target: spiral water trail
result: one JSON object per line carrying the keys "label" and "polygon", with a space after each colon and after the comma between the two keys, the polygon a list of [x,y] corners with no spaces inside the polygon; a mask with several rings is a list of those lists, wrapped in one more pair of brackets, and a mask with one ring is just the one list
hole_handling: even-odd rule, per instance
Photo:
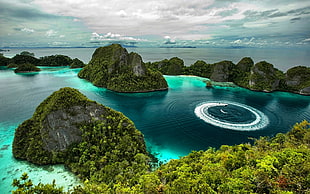
{"label": "spiral water trail", "polygon": [[[234,102],[222,101],[210,101],[212,102],[207,102],[201,103],[197,105],[194,112],[195,112],[196,116],[208,123],[218,127],[234,130],[243,131],[252,131],[261,129],[267,126],[269,122],[268,118],[265,114],[258,110],[252,107],[242,104]],[[226,107],[228,108],[224,110],[220,109],[221,114],[227,114],[227,110],[229,111],[229,105],[231,105],[244,109],[250,113],[254,115],[255,119],[243,122],[237,123],[239,122],[231,122],[228,120],[224,120],[219,118],[214,115],[210,114],[208,110],[213,107]]]}

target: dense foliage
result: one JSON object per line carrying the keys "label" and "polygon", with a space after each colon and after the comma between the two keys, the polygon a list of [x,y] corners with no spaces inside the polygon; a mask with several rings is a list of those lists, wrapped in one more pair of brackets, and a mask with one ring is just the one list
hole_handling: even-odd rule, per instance
{"label": "dense foliage", "polygon": [[1,54],[0,55],[0,66],[5,66],[9,65],[10,61],[10,58],[8,58],[4,56]]}
{"label": "dense foliage", "polygon": [[20,179],[14,179],[12,185],[18,188],[14,191],[11,192],[14,194],[19,194],[24,193],[31,194],[35,193],[40,194],[59,194],[63,193],[63,188],[61,187],[56,187],[55,180],[54,180],[52,184],[44,184],[40,183],[37,185],[33,185],[33,184],[27,173],[23,173]]}
{"label": "dense foliage", "polygon": [[74,60],[73,58],[71,65],[70,63],[70,68],[83,68],[85,65],[82,61],[77,58],[75,58]]}
{"label": "dense foliage", "polygon": [[[263,137],[255,141],[254,145],[247,144],[243,144],[231,146],[225,145],[221,146],[218,150],[211,148],[205,151],[194,151],[188,155],[180,159],[172,160],[152,172],[145,171],[132,179],[122,182],[118,180],[113,184],[108,184],[98,177],[93,177],[82,186],[76,187],[72,193],[190,193],[285,193],[310,193],[310,122],[304,121],[295,125],[288,133],[284,134],[279,133],[273,138]],[[145,169],[144,160],[136,160],[136,167]]]}
{"label": "dense foliage", "polygon": [[71,58],[67,56],[61,55],[53,55],[49,56],[45,56],[40,58],[40,60],[39,65],[42,66],[70,66],[72,63],[73,62]]}
{"label": "dense foliage", "polygon": [[79,127],[82,133],[82,140],[73,144],[67,149],[63,151],[53,152],[44,149],[44,143],[42,140],[42,124],[47,115],[52,111],[63,110],[76,105],[83,106],[96,102],[91,101],[76,90],[71,88],[62,88],[51,95],[38,106],[32,118],[22,123],[16,130],[13,145],[13,156],[19,159],[24,159],[37,164],[46,164],[63,163],[68,167],[83,180],[89,179],[93,182],[103,182],[109,185],[117,182],[129,184],[134,184],[137,178],[149,168],[149,158],[147,154],[143,136],[135,127],[132,121],[131,121],[121,113],[106,107],[101,106],[104,110],[101,116],[103,120],[94,120],[90,122],[76,123]]}
{"label": "dense foliage", "polygon": [[30,55],[26,55],[18,54],[16,55],[12,58],[10,60],[10,67],[17,67],[19,65],[24,64],[28,64],[26,63],[32,64],[36,66],[39,64],[40,60]]}
{"label": "dense foliage", "polygon": [[34,56],[34,53],[32,53],[28,51],[23,51],[19,54],[18,54],[11,58],[4,57],[3,55],[0,55],[0,66],[7,66],[10,68],[14,68],[20,66],[18,65],[27,64],[32,64],[36,66],[70,66],[70,68],[83,68],[85,65],[82,61],[76,58],[75,59],[71,59],[70,57],[63,55],[55,55],[40,57],[39,59]]}
{"label": "dense foliage", "polygon": [[32,64],[26,63],[27,64],[22,64],[17,67],[14,71],[16,73],[31,72],[36,72],[40,71],[40,68],[39,68]]}
{"label": "dense foliage", "polygon": [[239,86],[253,90],[269,92],[278,90],[310,95],[309,91],[304,93],[303,89],[310,88],[310,68],[302,66],[294,67],[290,69],[285,73],[277,69],[271,64],[265,61],[262,61],[255,64],[250,57],[245,57],[239,61],[236,65],[229,61],[223,61],[213,64],[209,64],[200,60],[189,66],[184,66],[184,62],[180,59],[175,57],[168,60],[166,59],[161,61],[150,63],[146,63],[148,67],[154,70],[157,70],[166,75],[193,75],[208,78],[213,81],[222,82],[232,82]]}
{"label": "dense foliage", "polygon": [[91,81],[95,85],[100,87],[104,87],[111,90],[119,92],[145,92],[161,90],[166,90],[168,86],[166,81],[160,72],[151,70],[146,67],[141,58],[142,57],[135,53],[128,54],[126,49],[117,44],[114,44],[109,46],[96,49],[90,62],[79,72],[78,77]]}
{"label": "dense foliage", "polygon": [[304,88],[309,87],[310,87],[310,67],[300,66],[296,66],[298,67],[294,67],[288,70],[286,74],[286,83],[284,87],[287,87],[283,89],[285,89],[289,91],[298,91]]}
{"label": "dense foliage", "polygon": [[148,63],[147,66],[152,69],[155,70],[159,70],[162,74],[169,75],[178,75],[183,74],[185,66],[184,65],[184,61],[181,59],[177,57],[174,57],[168,60],[169,59],[167,59],[157,62],[152,63]]}

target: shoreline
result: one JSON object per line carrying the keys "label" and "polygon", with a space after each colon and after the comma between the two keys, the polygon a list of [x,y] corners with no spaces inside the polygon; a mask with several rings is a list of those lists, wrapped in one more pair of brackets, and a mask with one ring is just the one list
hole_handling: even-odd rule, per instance
{"label": "shoreline", "polygon": [[212,88],[213,86],[228,87],[238,87],[246,89],[252,91],[257,92],[268,93],[281,92],[285,92],[293,94],[297,94],[303,96],[310,96],[310,93],[302,93],[295,91],[297,92],[292,91],[278,90],[269,91],[265,90],[258,90],[252,89],[235,84],[237,83],[231,82],[217,82],[210,79],[211,78],[202,77],[194,75],[163,75],[166,76],[172,76],[189,77],[195,77],[199,78],[208,79],[211,83],[212,85],[209,87],[208,87],[206,82],[206,87],[209,88]]}
{"label": "shoreline", "polygon": [[128,94],[133,93],[148,93],[155,92],[164,91],[168,91],[169,89],[169,87],[165,88],[163,88],[150,90],[140,91],[117,91],[106,88],[107,90],[118,93],[130,93]]}

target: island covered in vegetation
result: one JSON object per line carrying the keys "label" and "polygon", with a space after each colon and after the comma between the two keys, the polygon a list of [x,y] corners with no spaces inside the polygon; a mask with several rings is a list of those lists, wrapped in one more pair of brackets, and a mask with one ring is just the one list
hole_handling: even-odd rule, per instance
{"label": "island covered in vegetation", "polygon": [[5,66],[9,68],[17,68],[21,65],[28,64],[30,64],[34,66],[68,66],[71,68],[83,68],[85,65],[82,61],[76,58],[75,59],[71,59],[70,57],[63,55],[56,55],[46,56],[38,58],[35,57],[34,54],[27,51],[24,51],[19,54],[16,54],[14,57],[10,58],[4,57],[4,56],[0,54],[0,66]]}
{"label": "island covered in vegetation", "polygon": [[[278,91],[283,91],[301,94],[304,95],[310,95],[310,67],[300,66],[294,67],[290,69],[285,73],[277,69],[271,64],[265,61],[262,61],[255,64],[249,56],[242,59],[236,64],[230,61],[223,61],[212,64],[208,64],[203,61],[197,61],[190,66],[185,66],[183,60],[174,56],[173,58],[151,63],[150,62],[145,65],[154,70],[158,70],[166,75],[193,75],[208,78],[212,81],[217,82],[232,82],[241,87],[247,88],[251,90],[267,92]],[[208,86],[211,87],[210,82],[208,82]]]}
{"label": "island covered in vegetation", "polygon": [[22,64],[17,67],[14,71],[16,73],[24,73],[37,72],[41,71],[41,69],[32,64],[26,63],[24,64]]}
{"label": "island covered in vegetation", "polygon": [[134,123],[121,113],[90,100],[76,89],[70,88],[62,88],[51,95],[40,104],[31,118],[23,122],[16,130],[13,143],[13,156],[18,159],[23,159],[38,165],[63,163],[73,172],[84,181],[88,180],[94,183],[99,183],[103,182],[109,185],[120,183],[133,185],[149,168],[149,158],[142,133],[135,128]]}
{"label": "island covered in vegetation", "polygon": [[147,92],[167,90],[168,86],[166,81],[163,76],[160,72],[156,70],[152,70],[146,67],[140,55],[136,53],[128,53],[127,50],[118,44],[113,44],[109,46],[101,47],[96,49],[89,64],[84,67],[78,74],[79,78],[85,79],[91,82],[95,85],[100,87],[104,87],[110,90],[118,92]]}

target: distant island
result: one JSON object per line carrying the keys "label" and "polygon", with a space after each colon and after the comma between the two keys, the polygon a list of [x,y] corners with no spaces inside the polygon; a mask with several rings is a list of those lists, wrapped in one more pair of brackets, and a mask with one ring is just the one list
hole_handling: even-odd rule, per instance
{"label": "distant island", "polygon": [[300,66],[291,68],[285,73],[277,69],[271,64],[265,61],[262,61],[255,64],[249,56],[242,59],[236,64],[235,64],[230,61],[223,61],[212,64],[208,64],[203,61],[197,61],[190,66],[185,66],[183,60],[177,57],[173,57],[173,58],[151,63],[150,62],[146,64],[150,69],[157,70],[166,75],[193,75],[208,78],[212,81],[207,83],[207,87],[212,87],[212,82],[232,82],[241,87],[247,88],[254,91],[270,92],[277,91],[282,91],[295,93],[303,95],[310,95],[310,67]]}
{"label": "distant island", "polygon": [[32,64],[26,63],[24,64],[22,64],[17,67],[14,71],[16,73],[26,73],[37,72],[41,71],[41,69]]}
{"label": "distant island", "polygon": [[93,54],[91,61],[78,73],[78,77],[87,80],[91,82],[95,85],[100,87],[104,87],[110,90],[118,92],[133,93],[148,92],[168,90],[168,86],[166,81],[161,73],[157,70],[152,70],[147,67],[142,60],[142,58],[139,54],[135,53],[128,53],[126,49],[119,44],[112,44],[112,45],[104,47],[97,48]]}
{"label": "distant island", "polygon": [[16,54],[14,57],[10,58],[5,57],[2,55],[0,55],[0,66],[5,66],[9,68],[18,68],[20,65],[29,64],[36,66],[68,66],[71,68],[83,68],[85,65],[82,61],[76,58],[75,59],[71,59],[70,57],[63,55],[56,55],[46,56],[38,58],[35,57],[34,54],[27,51],[24,51],[19,54]]}

